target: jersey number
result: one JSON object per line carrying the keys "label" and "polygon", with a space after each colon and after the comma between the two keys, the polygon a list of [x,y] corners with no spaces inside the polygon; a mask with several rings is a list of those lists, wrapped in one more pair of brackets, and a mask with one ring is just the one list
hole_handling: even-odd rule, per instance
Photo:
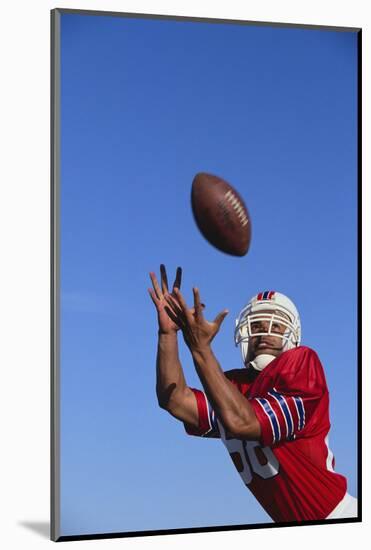
{"label": "jersey number", "polygon": [[273,477],[279,473],[279,462],[270,447],[261,447],[258,441],[245,441],[234,439],[227,439],[222,437],[223,441],[227,448],[236,468],[241,476],[245,484],[249,484],[252,480],[253,472],[265,480]]}

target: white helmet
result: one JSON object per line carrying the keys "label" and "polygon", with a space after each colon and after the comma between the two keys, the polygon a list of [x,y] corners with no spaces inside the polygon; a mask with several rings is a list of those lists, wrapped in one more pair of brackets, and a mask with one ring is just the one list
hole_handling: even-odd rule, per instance
{"label": "white helmet", "polygon": [[[269,327],[267,332],[254,332],[253,336],[273,335],[277,337],[281,337],[283,341],[282,352],[296,347],[300,345],[301,335],[301,327],[299,314],[293,302],[287,297],[279,292],[271,291],[266,291],[256,294],[241,311],[237,320],[234,337],[236,346],[240,345],[244,364],[247,366],[249,339],[252,335],[251,326],[251,322],[264,321],[269,321]],[[282,335],[272,331],[272,326],[274,322],[278,322],[286,328]],[[267,363],[275,358],[267,355],[265,361],[261,355],[261,367],[254,366],[260,370],[265,367]]]}

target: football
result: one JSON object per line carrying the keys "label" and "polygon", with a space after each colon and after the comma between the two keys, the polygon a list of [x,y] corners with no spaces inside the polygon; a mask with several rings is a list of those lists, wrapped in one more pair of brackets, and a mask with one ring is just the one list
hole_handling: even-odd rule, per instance
{"label": "football", "polygon": [[244,256],[249,249],[251,237],[251,221],[247,208],[238,192],[226,181],[220,177],[207,173],[201,172],[196,174],[193,180],[191,194],[191,202],[193,214],[198,228],[207,241],[222,252],[235,256]]}

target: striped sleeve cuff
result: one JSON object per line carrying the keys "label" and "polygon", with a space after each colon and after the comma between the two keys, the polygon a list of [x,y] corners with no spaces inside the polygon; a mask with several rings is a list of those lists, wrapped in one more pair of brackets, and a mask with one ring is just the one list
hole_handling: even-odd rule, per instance
{"label": "striped sleeve cuff", "polygon": [[261,441],[264,446],[270,446],[278,443],[283,440],[291,440],[295,439],[297,434],[305,427],[305,409],[302,397],[284,395],[274,390],[272,390],[263,397],[258,397],[250,400],[261,427]]}
{"label": "striped sleeve cuff", "polygon": [[216,421],[215,414],[208,401],[204,392],[200,390],[193,388],[189,388],[194,392],[196,399],[198,411],[198,425],[196,428],[188,424],[184,423],[184,427],[187,434],[191,435],[202,436],[212,436],[217,437],[218,430]]}

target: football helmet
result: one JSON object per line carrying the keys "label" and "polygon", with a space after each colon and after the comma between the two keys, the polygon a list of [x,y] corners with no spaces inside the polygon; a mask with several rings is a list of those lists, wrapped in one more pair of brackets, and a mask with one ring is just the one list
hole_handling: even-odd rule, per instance
{"label": "football helmet", "polygon": [[[235,345],[240,346],[243,362],[248,367],[248,361],[249,341],[252,336],[259,336],[268,335],[282,338],[282,352],[296,347],[300,345],[301,337],[301,325],[298,311],[294,304],[288,297],[281,293],[274,291],[266,291],[256,294],[241,311],[236,321],[236,326],[234,335]],[[257,365],[258,370],[261,370],[275,357],[267,354],[264,359],[261,355],[261,360]],[[282,327],[280,332],[274,330],[272,325]],[[261,329],[263,321],[266,328]]]}

